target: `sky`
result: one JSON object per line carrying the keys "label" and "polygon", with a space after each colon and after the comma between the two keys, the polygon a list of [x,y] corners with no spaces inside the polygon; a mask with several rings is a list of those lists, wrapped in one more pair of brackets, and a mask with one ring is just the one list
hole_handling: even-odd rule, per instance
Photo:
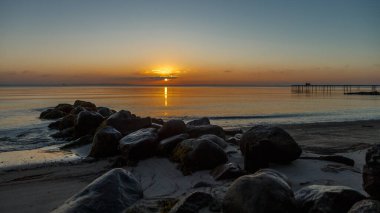
{"label": "sky", "polygon": [[205,0],[112,0],[106,1],[80,0],[0,0],[0,85],[95,85],[99,84],[132,85],[284,85],[308,82],[316,84],[380,84],[380,1],[374,0],[249,0],[245,1]]}

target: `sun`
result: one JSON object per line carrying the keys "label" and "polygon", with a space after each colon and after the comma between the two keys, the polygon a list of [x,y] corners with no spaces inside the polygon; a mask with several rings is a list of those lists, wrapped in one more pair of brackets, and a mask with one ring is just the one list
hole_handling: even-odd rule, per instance
{"label": "sun", "polygon": [[167,78],[165,78],[164,81],[166,82],[170,79]]}

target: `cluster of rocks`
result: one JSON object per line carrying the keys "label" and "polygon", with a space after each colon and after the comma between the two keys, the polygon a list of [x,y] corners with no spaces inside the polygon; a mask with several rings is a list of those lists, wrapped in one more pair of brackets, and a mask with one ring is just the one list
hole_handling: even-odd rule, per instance
{"label": "cluster of rocks", "polygon": [[[161,119],[139,117],[125,110],[116,111],[103,107],[96,107],[94,103],[77,100],[74,104],[60,104],[41,113],[41,119],[59,119],[48,126],[60,130],[54,137],[62,137],[73,141],[69,146],[79,144],[92,143],[89,156],[95,158],[118,156],[120,165],[134,165],[139,161],[154,156],[165,157],[177,163],[180,170],[186,175],[199,170],[211,170],[211,175],[217,180],[230,179],[225,185],[212,187],[207,185],[186,194],[180,198],[165,198],[154,200],[145,200],[142,188],[134,175],[122,169],[113,169],[97,179],[58,208],[53,212],[158,212],[168,212],[172,213],[189,212],[223,212],[227,213],[242,212],[318,212],[322,213],[343,212],[357,213],[362,212],[379,212],[380,144],[368,150],[363,171],[363,187],[371,197],[367,198],[359,192],[349,187],[341,186],[310,185],[294,192],[290,183],[285,175],[268,168],[273,163],[282,164],[292,162],[300,157],[302,150],[293,138],[281,128],[261,125],[255,126],[244,132],[232,130],[225,130],[219,126],[210,124],[209,119],[203,118],[186,123],[181,120],[170,120],[165,122]],[[244,158],[244,170],[229,160],[226,149],[229,143],[239,146]]]}

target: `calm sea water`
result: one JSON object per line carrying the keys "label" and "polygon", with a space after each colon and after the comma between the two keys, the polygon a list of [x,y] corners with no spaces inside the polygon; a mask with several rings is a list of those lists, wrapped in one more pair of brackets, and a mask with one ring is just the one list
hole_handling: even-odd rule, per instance
{"label": "calm sea water", "polygon": [[339,90],[328,93],[306,94],[292,94],[289,87],[1,87],[0,92],[0,151],[31,149],[55,144],[64,143],[64,141],[57,141],[48,136],[55,131],[46,129],[49,121],[42,121],[38,119],[40,112],[46,108],[62,103],[72,103],[77,99],[94,102],[99,106],[106,106],[117,110],[126,109],[140,116],[148,116],[166,119],[177,118],[188,120],[205,116],[211,118],[212,123],[226,127],[237,126],[247,126],[260,123],[281,124],[346,121],[380,119],[380,96],[346,96]]}

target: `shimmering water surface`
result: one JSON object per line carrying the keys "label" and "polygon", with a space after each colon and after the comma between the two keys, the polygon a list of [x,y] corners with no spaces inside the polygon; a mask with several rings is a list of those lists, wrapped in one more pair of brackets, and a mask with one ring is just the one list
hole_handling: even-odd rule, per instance
{"label": "shimmering water surface", "polygon": [[55,132],[46,128],[50,121],[42,121],[38,119],[40,112],[46,108],[62,103],[72,103],[77,99],[94,102],[98,106],[106,106],[117,110],[126,109],[140,116],[149,116],[167,119],[172,118],[178,118],[189,120],[194,118],[206,116],[211,118],[212,123],[227,127],[234,126],[246,126],[259,123],[283,124],[288,123],[302,123],[380,119],[380,96],[346,96],[340,89],[330,93],[298,94],[291,93],[290,87],[1,87],[0,92],[0,151],[30,149],[64,142],[56,141],[48,136]]}

